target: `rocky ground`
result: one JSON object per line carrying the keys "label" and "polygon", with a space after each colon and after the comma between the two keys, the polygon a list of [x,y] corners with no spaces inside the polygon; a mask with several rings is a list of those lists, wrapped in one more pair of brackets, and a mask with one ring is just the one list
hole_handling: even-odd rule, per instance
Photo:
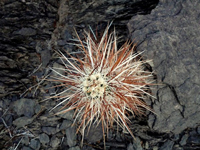
{"label": "rocky ground", "polygon": [[129,39],[135,40],[138,44],[138,51],[145,51],[142,55],[144,59],[152,59],[151,69],[155,72],[157,85],[152,88],[152,92],[156,99],[152,99],[151,106],[157,115],[147,112],[147,116],[133,119],[130,126],[135,136],[135,140],[128,134],[114,128],[109,133],[106,138],[106,146],[108,150],[196,150],[200,149],[200,71],[200,47],[199,43],[200,37],[199,17],[200,3],[198,0],[189,1],[181,0],[132,0],[104,0],[100,1],[92,0],[83,1],[53,0],[2,0],[0,3],[0,149],[5,150],[15,150],[19,149],[26,150],[54,150],[58,149],[63,150],[98,150],[103,149],[102,131],[100,127],[92,128],[84,140],[83,147],[80,146],[81,137],[80,133],[76,134],[76,125],[71,127],[73,120],[73,111],[67,113],[63,115],[54,115],[56,111],[48,111],[58,103],[53,100],[42,102],[41,101],[56,93],[60,89],[50,88],[55,84],[42,79],[48,78],[51,73],[48,66],[59,66],[59,62],[55,50],[61,50],[73,51],[75,47],[68,44],[75,36],[74,27],[77,31],[81,38],[84,29],[88,29],[88,25],[101,31],[111,20],[116,28],[117,34],[121,37],[120,44]]}

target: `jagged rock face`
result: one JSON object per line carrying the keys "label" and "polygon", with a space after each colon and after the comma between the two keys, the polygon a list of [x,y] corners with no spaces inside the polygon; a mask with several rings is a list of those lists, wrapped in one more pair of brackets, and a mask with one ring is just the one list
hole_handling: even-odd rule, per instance
{"label": "jagged rock face", "polygon": [[92,27],[92,29],[96,29],[101,32],[103,31],[108,24],[113,21],[113,26],[115,26],[117,34],[125,41],[127,40],[128,32],[126,24],[131,17],[137,14],[146,14],[150,13],[153,8],[158,4],[158,0],[131,0],[133,1],[127,0],[103,0],[99,1],[95,0],[91,0],[83,1],[85,0],[76,1],[60,0],[60,6],[58,12],[59,19],[57,23],[57,27],[55,31],[54,37],[55,41],[59,41],[58,46],[65,41],[69,41],[72,37],[76,37],[74,30],[74,27],[80,35],[82,34],[84,29],[88,29],[88,25]]}
{"label": "jagged rock face", "polygon": [[[0,2],[0,17],[1,15],[0,23],[0,64],[0,97],[3,97],[7,95],[17,95],[21,94],[23,90],[27,88],[27,86],[30,82],[29,78],[26,77],[31,74],[41,63],[41,52],[43,48],[42,45],[46,45],[47,41],[50,40],[52,33],[54,29],[54,23],[56,20],[56,15],[57,11],[56,2],[50,1],[40,0],[32,2],[24,1],[20,1],[6,0]],[[36,50],[40,48],[40,50]]]}
{"label": "jagged rock face", "polygon": [[192,1],[176,0],[172,1],[160,0],[158,6],[148,15],[139,15],[135,16],[129,21],[128,26],[133,39],[138,40],[140,50],[146,50],[143,54],[146,57],[153,60],[153,69],[157,75],[158,83],[163,85],[158,86],[157,97],[158,98],[153,106],[156,114],[156,117],[150,116],[149,120],[149,124],[154,129],[160,132],[173,132],[177,134],[179,133],[188,127],[194,127],[199,123],[200,119],[200,79],[199,75],[200,73],[200,49],[199,45],[200,33],[200,29],[199,24],[200,20],[199,16],[200,2],[197,0]]}

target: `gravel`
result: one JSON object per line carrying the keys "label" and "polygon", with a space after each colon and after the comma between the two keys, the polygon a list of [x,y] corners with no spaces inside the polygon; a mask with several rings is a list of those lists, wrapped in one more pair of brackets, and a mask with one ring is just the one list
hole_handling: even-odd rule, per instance
{"label": "gravel", "polygon": [[39,139],[42,144],[44,145],[48,144],[50,140],[48,135],[44,133],[43,133],[39,135]]}
{"label": "gravel", "polygon": [[67,128],[66,131],[67,143],[69,147],[72,147],[76,145],[77,143],[76,138],[77,138],[76,134],[76,130],[75,127],[71,127],[73,128]]}
{"label": "gravel", "polygon": [[129,119],[133,122],[129,124],[135,138],[135,140],[128,134],[119,129],[114,125],[112,130],[106,136],[106,144],[107,150],[167,150],[200,149],[200,129],[199,125],[200,117],[200,92],[200,88],[199,67],[200,63],[199,42],[200,37],[199,16],[200,2],[196,0],[191,1],[179,0],[168,1],[164,0],[136,0],[132,1],[126,0],[104,0],[100,1],[92,0],[88,1],[62,0],[57,1],[53,0],[23,0],[19,1],[9,0],[0,2],[0,12],[1,16],[0,23],[0,129],[0,149],[5,150],[11,149],[32,150],[43,149],[54,150],[58,149],[63,150],[97,150],[102,149],[104,145],[101,126],[97,127],[92,127],[84,139],[83,146],[80,145],[82,137],[82,133],[76,133],[78,123],[71,127],[74,120],[74,111],[67,112],[66,114],[55,115],[59,108],[52,111],[49,111],[59,102],[54,99],[41,101],[60,90],[56,85],[44,79],[51,72],[49,67],[60,67],[60,62],[57,57],[55,50],[71,52],[75,50],[75,46],[67,44],[75,37],[74,26],[82,39],[83,30],[88,29],[88,25],[97,30],[102,31],[108,23],[112,21],[117,33],[120,37],[119,44],[124,43],[130,36],[138,45],[137,51],[143,51],[142,56],[143,59],[152,59],[153,62],[149,68],[155,72],[155,77],[158,84],[152,90],[152,94],[157,98],[147,102],[152,106],[155,114],[146,112],[147,116],[143,116]]}

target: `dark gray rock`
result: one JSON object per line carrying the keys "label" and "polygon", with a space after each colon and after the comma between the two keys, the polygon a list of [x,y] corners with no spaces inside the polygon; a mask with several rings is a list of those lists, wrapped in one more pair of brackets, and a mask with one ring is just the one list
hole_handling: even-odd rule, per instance
{"label": "dark gray rock", "polygon": [[74,146],[76,147],[72,147],[67,150],[81,150],[79,146]]}
{"label": "dark gray rock", "polygon": [[33,116],[35,112],[35,107],[36,103],[35,100],[31,99],[21,98],[21,99],[14,102],[13,104],[13,108],[14,110],[19,116],[22,115],[29,117]]}
{"label": "dark gray rock", "polygon": [[37,104],[35,106],[35,110],[34,110],[36,114],[40,111],[41,111],[41,105]]}
{"label": "dark gray rock", "polygon": [[177,144],[175,146],[174,144],[173,150],[184,150],[182,147]]}
{"label": "dark gray rock", "polygon": [[50,139],[49,141],[49,136],[47,134],[43,133],[39,135],[39,139],[42,144],[45,145],[48,143],[49,143]]}
{"label": "dark gray rock", "polygon": [[[39,66],[40,62],[40,56],[36,52],[36,44],[38,40],[42,43],[46,43],[46,40],[51,40],[51,35],[54,29],[54,24],[56,19],[58,2],[50,0],[37,0],[33,2],[23,0],[17,1],[10,0],[8,1],[0,1],[0,15],[1,13],[0,26],[1,30],[0,31],[0,77],[1,75],[0,81],[0,97],[17,94],[18,95],[24,92],[30,85],[23,81],[23,79],[30,78],[34,76],[26,77],[33,72],[33,70]],[[3,88],[1,88],[2,84]]]}
{"label": "dark gray rock", "polygon": [[[3,117],[3,118],[7,125],[7,126],[11,126],[13,122],[13,116],[10,114],[8,114]],[[0,112],[1,112],[1,111],[0,110]]]}
{"label": "dark gray rock", "polygon": [[133,149],[136,150],[143,150],[142,146],[141,145],[141,141],[137,136],[135,140],[134,139],[132,146],[133,144]]}
{"label": "dark gray rock", "polygon": [[198,126],[197,131],[198,134],[200,134],[200,126]]}
{"label": "dark gray rock", "polygon": [[[157,4],[159,0],[134,0],[130,1],[126,0],[111,0],[107,1],[107,0],[98,1],[94,0],[86,1],[72,1],[68,2],[68,0],[60,0],[60,6],[58,10],[59,19],[57,25],[57,27],[52,38],[54,42],[53,44],[57,46],[62,45],[60,49],[67,48],[68,52],[72,50],[69,45],[61,42],[56,41],[70,41],[72,37],[76,37],[73,31],[74,24],[78,32],[81,36],[84,29],[88,28],[88,24],[94,29],[98,29],[99,31],[103,31],[108,22],[114,21],[113,25],[117,28],[116,32],[119,32],[119,35],[124,37],[124,39],[127,39],[127,32],[122,29],[126,27],[126,22],[134,15],[138,13],[146,14],[150,12]],[[97,28],[98,23],[101,25]]]}
{"label": "dark gray rock", "polygon": [[187,140],[187,143],[191,145],[199,145],[200,143],[200,135],[192,135],[194,136],[190,136]]}
{"label": "dark gray rock", "polygon": [[168,132],[174,130],[174,129],[179,122],[180,119],[183,118],[180,112],[181,109],[182,111],[182,106],[177,102],[176,98],[173,93],[173,92],[170,88],[166,87],[165,87],[158,90],[158,94],[159,100],[161,99],[162,101],[155,101],[154,107],[153,108],[156,113],[156,122],[154,122],[155,120],[150,119],[149,121],[149,125],[154,125],[150,127],[152,127],[156,130],[158,130],[162,129],[162,132]]}
{"label": "dark gray rock", "polygon": [[50,135],[52,135],[56,133],[57,132],[55,127],[42,127],[42,131],[47,134]]}
{"label": "dark gray rock", "polygon": [[75,110],[72,110],[65,113],[59,114],[58,115],[59,117],[69,120],[73,121],[74,111]]}
{"label": "dark gray rock", "polygon": [[13,121],[13,123],[16,127],[17,125],[17,128],[24,127],[27,125],[32,123],[33,119],[34,118],[30,118],[23,116],[25,117],[20,117]]}
{"label": "dark gray rock", "polygon": [[28,145],[29,143],[29,137],[28,136],[24,136],[22,139],[21,143],[24,143],[22,144]]}
{"label": "dark gray rock", "polygon": [[51,58],[51,50],[52,48],[50,44],[50,41],[42,42],[38,41],[36,45],[36,49],[37,53],[38,53],[40,54],[42,67],[47,67],[48,64]]}
{"label": "dark gray rock", "polygon": [[86,139],[88,143],[94,143],[101,140],[102,138],[103,140],[103,132],[101,124],[101,122],[97,127],[96,124],[91,125],[90,130],[89,128],[89,132],[87,128],[85,131],[85,135],[84,133],[85,136],[85,140]]}
{"label": "dark gray rock", "polygon": [[164,0],[160,0],[158,6],[148,15],[139,15],[132,18],[128,25],[132,37],[138,44],[138,50],[142,51],[146,51],[142,54],[144,59],[146,58],[154,60],[152,66],[155,71],[159,83],[164,84],[160,88],[159,86],[157,94],[158,95],[156,103],[153,107],[157,115],[149,120],[149,123],[152,127],[160,132],[173,132],[178,134],[188,127],[195,127],[200,121],[200,85],[199,87],[200,80],[199,76],[200,72],[199,65],[200,67],[200,61],[199,44],[200,34],[199,17],[200,1],[196,0],[192,1],[176,0],[170,1]]}
{"label": "dark gray rock", "polygon": [[60,140],[55,136],[54,135],[51,139],[50,144],[51,147],[55,148],[59,146],[60,142]]}
{"label": "dark gray rock", "polygon": [[127,147],[127,150],[135,150],[133,148],[133,144],[131,143],[129,143]]}
{"label": "dark gray rock", "polygon": [[25,146],[24,147],[23,145],[22,150],[32,150],[32,148]]}
{"label": "dark gray rock", "polygon": [[76,139],[77,138],[76,131],[75,127],[73,127],[75,126],[71,127],[67,129],[66,130],[67,143],[69,147],[71,147],[75,146],[77,142]]}
{"label": "dark gray rock", "polygon": [[[155,7],[158,2],[159,1],[153,0],[135,0],[131,1],[127,0],[114,0],[106,1],[108,0],[97,1],[93,0],[81,2],[75,1],[70,1],[70,3],[66,3],[66,0],[62,0],[61,3],[64,4],[60,7],[67,7],[70,9],[62,9],[63,13],[72,12],[67,19],[72,19],[69,17],[73,17],[75,22],[80,23],[95,24],[101,21],[105,21],[108,22],[114,19],[123,21],[126,20],[130,19],[131,17],[137,13],[148,13],[152,10],[151,9]],[[63,17],[65,16],[59,11],[59,15]],[[59,18],[62,19],[64,18]]]}
{"label": "dark gray rock", "polygon": [[63,120],[63,121],[60,127],[60,130],[66,129],[72,125],[72,121],[67,120]]}
{"label": "dark gray rock", "polygon": [[137,136],[136,138],[133,142],[133,144],[131,143],[128,145],[127,150],[143,150],[143,149],[141,145],[141,141]]}
{"label": "dark gray rock", "polygon": [[161,146],[159,150],[172,150],[174,143],[175,142],[169,140],[167,141]]}
{"label": "dark gray rock", "polygon": [[14,34],[19,34],[25,36],[32,36],[36,34],[36,30],[32,28],[28,28],[24,27],[22,28],[18,31],[14,32]]}
{"label": "dark gray rock", "polygon": [[4,95],[2,94],[5,93],[5,86],[1,81],[0,83],[0,94]]}
{"label": "dark gray rock", "polygon": [[183,146],[184,145],[185,145],[189,136],[188,134],[184,134],[186,135],[182,135],[184,136],[182,137],[180,142],[178,143]]}
{"label": "dark gray rock", "polygon": [[32,139],[30,143],[30,147],[34,149],[35,150],[39,150],[40,148],[40,144],[39,140]]}

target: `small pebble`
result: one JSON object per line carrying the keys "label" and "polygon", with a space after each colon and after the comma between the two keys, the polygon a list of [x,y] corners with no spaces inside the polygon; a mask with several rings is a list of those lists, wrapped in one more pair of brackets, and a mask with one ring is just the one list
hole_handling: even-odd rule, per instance
{"label": "small pebble", "polygon": [[54,135],[51,139],[50,146],[54,148],[58,147],[60,143],[60,140],[55,136]]}
{"label": "small pebble", "polygon": [[36,103],[35,100],[31,99],[22,98],[14,102],[12,106],[13,106],[13,109],[17,114],[18,115],[20,116],[23,115],[27,117],[32,117],[35,113],[35,107]]}
{"label": "small pebble", "polygon": [[13,121],[13,123],[16,127],[17,125],[17,128],[23,127],[31,123],[32,123],[33,119],[34,118],[30,118],[23,116],[25,117],[20,117]]}
{"label": "small pebble", "polygon": [[43,133],[39,135],[39,139],[42,144],[45,145],[48,143],[49,143],[50,139],[49,141],[49,136],[47,134]]}
{"label": "small pebble", "polygon": [[40,148],[40,144],[39,140],[32,139],[30,143],[30,147],[34,149],[35,150],[39,150]]}
{"label": "small pebble", "polygon": [[72,121],[68,120],[63,120],[63,121],[60,127],[60,130],[66,129],[72,125]]}
{"label": "small pebble", "polygon": [[76,136],[77,138],[76,131],[75,127],[71,127],[67,129],[66,130],[67,144],[68,144],[70,148],[71,147],[75,146],[77,142],[76,141]]}
{"label": "small pebble", "polygon": [[49,135],[53,135],[57,132],[55,127],[42,127],[42,131],[47,134]]}
{"label": "small pebble", "polygon": [[185,145],[189,136],[188,134],[184,134],[186,135],[182,135],[184,136],[182,137],[180,142],[178,143],[182,146]]}
{"label": "small pebble", "polygon": [[78,146],[74,146],[76,147],[72,147],[67,150],[80,150],[80,147]]}

